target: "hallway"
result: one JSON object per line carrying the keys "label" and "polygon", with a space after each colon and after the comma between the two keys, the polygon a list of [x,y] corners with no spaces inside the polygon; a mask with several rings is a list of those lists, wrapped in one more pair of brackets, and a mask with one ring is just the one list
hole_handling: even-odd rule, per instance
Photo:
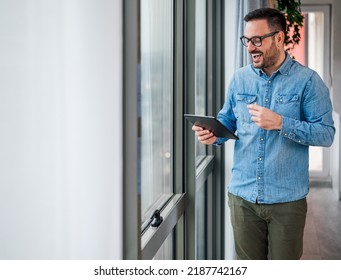
{"label": "hallway", "polygon": [[307,199],[308,203],[308,209],[304,239],[304,250],[302,258],[304,260],[341,260],[341,201],[337,200],[330,183],[318,182],[311,182],[310,192]]}

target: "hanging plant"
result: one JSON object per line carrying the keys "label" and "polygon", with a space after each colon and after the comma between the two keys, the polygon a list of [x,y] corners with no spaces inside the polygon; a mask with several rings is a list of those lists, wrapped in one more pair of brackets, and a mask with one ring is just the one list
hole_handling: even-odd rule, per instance
{"label": "hanging plant", "polygon": [[298,45],[301,38],[300,34],[300,30],[303,25],[304,17],[301,11],[301,0],[294,1],[296,0],[277,0],[277,9],[285,13],[287,20],[287,28],[286,32],[285,41],[286,51],[288,51],[291,56],[293,56],[293,52],[295,45]]}

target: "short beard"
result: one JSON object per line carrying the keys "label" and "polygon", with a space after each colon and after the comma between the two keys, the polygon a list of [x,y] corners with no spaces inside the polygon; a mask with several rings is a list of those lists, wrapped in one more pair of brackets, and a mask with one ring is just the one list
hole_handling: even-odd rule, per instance
{"label": "short beard", "polygon": [[280,52],[277,49],[275,45],[275,44],[274,40],[270,49],[270,50],[274,50],[269,53],[266,59],[263,53],[263,61],[262,65],[259,66],[261,67],[254,67],[257,68],[265,69],[273,67],[277,62],[280,56]]}

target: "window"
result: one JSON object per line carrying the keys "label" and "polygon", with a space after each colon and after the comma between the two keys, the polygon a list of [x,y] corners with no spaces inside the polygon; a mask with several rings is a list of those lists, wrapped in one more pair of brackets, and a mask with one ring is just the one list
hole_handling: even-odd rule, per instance
{"label": "window", "polygon": [[153,0],[141,0],[141,24],[140,28],[141,32],[141,61],[140,65],[141,85],[141,90],[139,100],[140,108],[140,123],[141,127],[140,142],[140,174],[141,200],[141,213],[142,225],[145,226],[150,220],[151,215],[156,209],[160,209],[173,193],[172,180],[172,134],[173,82],[173,1],[169,0],[165,1]]}
{"label": "window", "polygon": [[[306,23],[305,27],[307,37],[306,40],[307,45],[306,50],[307,57],[306,60],[306,65],[311,68],[318,72],[321,77],[324,78],[323,68],[324,58],[323,56],[324,42],[323,26],[324,22],[324,14],[321,12],[310,12],[305,14]],[[311,175],[320,177],[321,176],[325,177],[329,175],[329,164],[326,166],[323,159],[328,157],[329,159],[328,150],[322,147],[314,147],[310,146],[309,149],[309,170]]]}
{"label": "window", "polygon": [[[221,29],[216,28],[221,20],[221,9],[224,1],[189,0],[141,0],[137,1],[124,1],[124,97],[124,149],[123,156],[124,190],[124,239],[123,250],[125,259],[186,259],[222,257],[222,228],[220,211],[223,199],[221,189],[225,187],[220,184],[221,174],[213,171],[215,158],[221,160],[221,153],[212,154],[213,147],[209,149],[202,145],[196,149],[194,134],[184,121],[183,114],[188,112],[202,114],[214,112],[212,104],[207,102],[207,96],[213,96],[213,92],[221,94],[222,74],[220,70],[221,50]],[[151,215],[157,208],[164,219],[159,227],[151,227]],[[217,40],[209,48],[209,35]],[[209,75],[213,78],[208,88],[207,78]],[[218,186],[213,197],[213,185]],[[218,71],[217,75],[213,75],[212,68]],[[197,159],[201,156],[200,165]]]}
{"label": "window", "polygon": [[[199,115],[206,115],[207,113],[206,107],[207,103],[207,99],[206,94],[207,90],[206,85],[206,71],[207,67],[206,60],[206,0],[197,0],[195,7],[195,72],[195,113]],[[196,165],[199,165],[203,159],[206,155],[207,151],[205,146],[200,143],[196,140]]]}
{"label": "window", "polygon": [[[302,11],[305,17],[304,27],[302,29],[302,39],[295,53],[295,58],[300,62],[316,71],[321,77],[329,88],[331,84],[330,73],[330,24],[328,20],[330,17],[330,9],[329,5],[309,6],[302,5]],[[316,178],[322,178],[327,179],[330,175],[330,170],[329,155],[330,149],[321,147],[309,147],[309,168],[310,176]]]}

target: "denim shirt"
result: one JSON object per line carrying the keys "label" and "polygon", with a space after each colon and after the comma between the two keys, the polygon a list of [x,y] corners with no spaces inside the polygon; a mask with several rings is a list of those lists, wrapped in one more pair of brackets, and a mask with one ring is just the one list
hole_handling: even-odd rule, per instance
{"label": "denim shirt", "polygon": [[[249,65],[236,71],[230,84],[224,105],[217,117],[221,122],[231,130],[237,133],[239,138],[235,143],[232,176],[228,191],[249,201],[268,204],[293,201],[303,198],[308,194],[309,186],[309,178],[308,167],[309,163],[308,152],[309,145],[327,147],[332,144],[335,132],[332,116],[332,106],[329,94],[329,90],[316,72],[300,64],[286,54],[286,59],[279,69],[269,77],[261,70]],[[253,103],[268,108],[282,116],[282,130],[264,130],[251,121],[251,117],[246,106]],[[215,144],[220,145],[228,139],[218,138]]]}

